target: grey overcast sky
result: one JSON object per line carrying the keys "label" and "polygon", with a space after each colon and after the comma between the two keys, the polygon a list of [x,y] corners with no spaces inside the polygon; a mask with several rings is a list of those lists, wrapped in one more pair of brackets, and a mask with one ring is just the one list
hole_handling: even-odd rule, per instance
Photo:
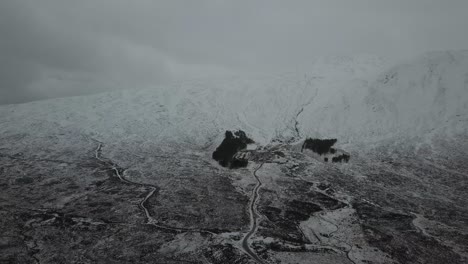
{"label": "grey overcast sky", "polygon": [[38,99],[91,93],[112,89],[131,89],[169,82],[190,77],[215,75],[243,71],[276,71],[286,69],[307,69],[307,65],[317,57],[336,54],[349,55],[363,53],[402,58],[433,50],[468,49],[468,0],[462,0],[221,0],[0,0],[0,104],[22,102]]}

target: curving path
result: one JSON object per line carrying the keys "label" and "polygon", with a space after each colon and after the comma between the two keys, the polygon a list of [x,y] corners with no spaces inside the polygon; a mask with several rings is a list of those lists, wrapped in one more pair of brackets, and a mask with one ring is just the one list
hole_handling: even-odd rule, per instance
{"label": "curving path", "polygon": [[207,233],[213,235],[217,234],[209,230],[202,229],[198,229],[180,228],[168,226],[161,224],[159,224],[157,220],[152,217],[148,209],[145,205],[148,200],[156,193],[159,188],[157,186],[149,184],[145,184],[136,182],[126,179],[123,175],[126,169],[121,168],[116,164],[109,160],[105,159],[101,157],[102,148],[103,144],[99,143],[95,151],[95,157],[96,159],[110,167],[110,170],[113,170],[115,175],[118,177],[121,182],[128,184],[140,186],[145,187],[150,189],[150,191],[145,197],[139,204],[139,206],[144,212],[147,220],[147,224],[153,225],[158,228],[178,232],[188,232]]}
{"label": "curving path", "polygon": [[253,174],[257,181],[257,184],[253,190],[252,197],[249,204],[250,220],[250,231],[246,234],[242,240],[242,248],[252,259],[261,264],[265,264],[265,262],[257,256],[257,254],[252,250],[248,241],[253,234],[257,231],[258,225],[258,219],[261,217],[257,210],[257,205],[259,197],[259,191],[262,186],[262,183],[256,173],[262,167],[264,163],[263,163],[255,169]]}

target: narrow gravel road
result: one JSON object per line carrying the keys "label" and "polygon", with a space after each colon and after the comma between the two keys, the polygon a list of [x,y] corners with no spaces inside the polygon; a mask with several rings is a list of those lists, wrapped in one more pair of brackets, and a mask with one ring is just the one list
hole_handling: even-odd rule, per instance
{"label": "narrow gravel road", "polygon": [[253,174],[257,181],[257,184],[254,189],[252,195],[251,200],[249,205],[250,219],[250,231],[246,234],[242,240],[242,247],[245,252],[253,259],[258,263],[265,264],[265,262],[257,256],[257,254],[252,250],[248,241],[253,234],[257,231],[258,225],[258,220],[260,216],[257,210],[257,205],[259,197],[259,191],[262,186],[262,183],[256,173],[262,167],[264,163],[263,163],[255,169]]}

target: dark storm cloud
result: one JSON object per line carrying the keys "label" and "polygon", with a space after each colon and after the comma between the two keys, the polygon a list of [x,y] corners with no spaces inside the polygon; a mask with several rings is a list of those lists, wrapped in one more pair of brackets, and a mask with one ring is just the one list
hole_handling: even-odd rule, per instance
{"label": "dark storm cloud", "polygon": [[468,10],[468,1],[462,0],[379,0],[298,0],[294,1],[264,0],[209,1],[108,0],[3,0],[0,4],[0,103],[18,102],[42,98],[90,93],[110,89],[133,88],[144,87],[184,78],[241,71],[272,71],[290,69],[306,69],[316,57],[331,54],[371,53],[391,57],[404,57],[430,50],[449,49],[467,49],[468,43],[466,10]]}

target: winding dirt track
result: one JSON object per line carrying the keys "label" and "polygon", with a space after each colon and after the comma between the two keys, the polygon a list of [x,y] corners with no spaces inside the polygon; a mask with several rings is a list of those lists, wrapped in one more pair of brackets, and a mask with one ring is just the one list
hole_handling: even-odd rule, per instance
{"label": "winding dirt track", "polygon": [[149,193],[145,197],[139,204],[139,206],[144,212],[147,220],[147,224],[149,224],[158,228],[178,232],[187,232],[206,233],[212,235],[216,235],[216,233],[208,230],[202,229],[198,229],[182,228],[167,226],[163,224],[158,223],[158,221],[152,217],[148,209],[145,205],[148,200],[156,193],[159,188],[154,185],[135,182],[127,179],[123,175],[125,169],[121,168],[116,164],[109,160],[101,157],[102,148],[103,144],[99,143],[95,151],[95,157],[96,159],[110,167],[110,169],[114,171],[114,174],[118,177],[121,182],[128,184],[140,186],[150,189]]}
{"label": "winding dirt track", "polygon": [[255,169],[253,174],[257,181],[257,185],[255,187],[253,191],[251,200],[249,205],[250,219],[250,231],[246,234],[242,240],[242,247],[245,252],[253,259],[258,263],[265,264],[265,262],[257,256],[255,252],[252,250],[248,241],[253,234],[257,231],[258,225],[258,220],[260,216],[257,210],[257,205],[259,197],[259,191],[262,186],[262,183],[256,173],[262,167],[264,163],[263,163]]}

